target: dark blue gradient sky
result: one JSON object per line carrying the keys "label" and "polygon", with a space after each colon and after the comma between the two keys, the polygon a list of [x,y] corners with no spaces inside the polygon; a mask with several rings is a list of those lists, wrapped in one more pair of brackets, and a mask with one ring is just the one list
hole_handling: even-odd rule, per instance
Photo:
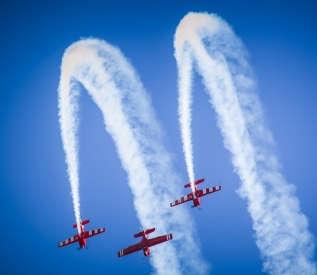
{"label": "dark blue gradient sky", "polygon": [[[180,19],[189,11],[204,11],[216,13],[228,21],[245,44],[250,54],[250,60],[258,79],[260,95],[267,119],[277,142],[278,155],[286,178],[296,185],[303,212],[308,216],[311,230],[316,236],[317,230],[316,195],[317,183],[317,94],[316,87],[317,65],[317,5],[315,1],[93,1],[14,1],[0,1],[1,44],[0,139],[0,207],[1,213],[0,274],[149,274],[151,270],[148,260],[140,254],[117,260],[116,250],[133,241],[132,235],[139,227],[125,173],[121,166],[110,137],[105,134],[100,113],[85,93],[81,98],[80,158],[81,162],[81,202],[83,216],[92,219],[92,226],[107,226],[107,233],[90,241],[88,250],[79,252],[75,247],[56,249],[56,242],[73,233],[71,226],[74,220],[57,115],[57,91],[61,58],[65,48],[81,37],[97,37],[119,47],[135,67],[152,98],[153,104],[166,134],[166,144],[173,156],[182,184],[186,177],[177,119],[177,99],[176,64],[173,55],[173,34]],[[261,260],[254,241],[251,221],[244,202],[235,194],[240,181],[233,171],[229,154],[223,147],[221,137],[216,125],[214,112],[210,110],[207,98],[197,76],[195,84],[193,130],[196,175],[207,177],[209,185],[220,182],[225,189],[210,200],[204,200],[203,211],[190,210],[196,224],[204,257],[210,263],[215,274],[261,274]]]}

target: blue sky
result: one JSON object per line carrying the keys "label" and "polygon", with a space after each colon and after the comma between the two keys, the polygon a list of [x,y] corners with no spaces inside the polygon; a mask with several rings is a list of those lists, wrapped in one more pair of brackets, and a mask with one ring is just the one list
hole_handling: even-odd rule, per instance
{"label": "blue sky", "polygon": [[[317,24],[316,20],[317,4],[312,1],[301,1],[296,3],[269,1],[167,1],[90,1],[54,1],[50,2],[40,1],[2,1],[0,5],[1,38],[0,119],[1,126],[0,145],[1,158],[0,165],[1,249],[0,274],[9,274],[150,274],[149,260],[138,254],[122,259],[116,257],[117,250],[134,241],[132,235],[139,227],[125,173],[121,166],[111,139],[104,131],[100,112],[85,93],[81,97],[80,159],[81,163],[81,206],[83,216],[91,219],[91,226],[105,226],[109,232],[89,241],[87,251],[78,251],[75,247],[56,249],[56,243],[74,232],[71,227],[74,220],[57,115],[57,90],[61,58],[65,48],[81,37],[97,37],[119,47],[137,70],[145,87],[152,97],[153,104],[165,132],[165,142],[174,159],[182,184],[186,177],[177,117],[177,100],[176,65],[173,55],[173,34],[180,19],[189,11],[204,11],[216,13],[229,22],[248,49],[251,63],[258,79],[260,96],[266,116],[277,143],[278,154],[286,178],[296,186],[302,209],[309,219],[311,233],[317,234],[317,217],[315,200],[317,175],[317,148],[316,144],[317,130],[317,97],[315,81],[317,73]],[[203,210],[190,209],[200,235],[201,249],[206,260],[211,263],[214,274],[261,274],[261,261],[254,241],[251,221],[244,202],[236,194],[240,179],[233,172],[229,153],[223,148],[221,136],[216,126],[214,112],[210,110],[207,98],[197,76],[195,84],[193,123],[193,132],[196,175],[206,177],[209,185],[221,183],[225,190],[204,202]]]}

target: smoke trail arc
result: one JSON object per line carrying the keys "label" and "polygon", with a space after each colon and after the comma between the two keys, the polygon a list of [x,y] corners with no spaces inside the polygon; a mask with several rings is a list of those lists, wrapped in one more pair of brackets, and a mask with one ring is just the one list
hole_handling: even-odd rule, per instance
{"label": "smoke trail arc", "polygon": [[280,171],[279,164],[274,151],[274,140],[264,120],[259,100],[255,92],[256,86],[243,44],[232,31],[229,25],[216,15],[204,13],[189,13],[182,19],[177,28],[174,39],[175,56],[178,68],[179,104],[179,118],[186,164],[190,180],[194,172],[191,132],[191,85],[194,68],[201,76],[212,106],[216,110],[218,126],[222,134],[225,147],[231,152],[234,169],[241,179],[240,195],[247,201],[248,210],[253,222],[253,228],[256,234],[256,242],[264,261],[264,270],[272,274],[316,274],[316,268],[312,258],[314,246],[311,233],[309,232],[307,219],[300,209],[299,202],[294,193],[294,186],[286,181]]}
{"label": "smoke trail arc", "polygon": [[[177,231],[178,233],[174,241],[156,248],[150,261],[158,274],[181,274],[183,270],[187,270],[187,274],[205,274],[207,266],[201,257],[195,238],[195,233],[188,214],[185,210],[171,211],[168,204],[175,192],[176,175],[172,169],[170,157],[163,145],[161,130],[151,105],[149,98],[133,68],[118,49],[101,40],[93,39],[85,39],[72,44],[65,52],[62,60],[59,90],[59,109],[61,132],[72,193],[75,217],[78,224],[80,219],[78,147],[78,104],[77,100],[81,90],[79,83],[85,88],[102,113],[106,131],[111,135],[123,167],[127,171],[129,185],[133,195],[135,208],[140,222],[144,228],[155,226],[160,233],[172,231]],[[190,260],[187,255],[191,255]]]}

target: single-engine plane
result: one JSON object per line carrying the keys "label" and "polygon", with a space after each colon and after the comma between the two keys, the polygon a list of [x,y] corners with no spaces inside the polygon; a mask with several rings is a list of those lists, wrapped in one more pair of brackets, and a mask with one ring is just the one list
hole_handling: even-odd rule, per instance
{"label": "single-engine plane", "polygon": [[204,189],[200,189],[196,186],[204,182],[204,178],[196,180],[192,183],[188,183],[183,186],[186,188],[192,188],[193,191],[177,200],[173,201],[175,202],[170,203],[170,207],[173,207],[178,205],[189,201],[193,201],[193,203],[192,207],[199,207],[201,203],[201,197],[221,190],[221,186],[217,185],[212,187],[208,187]]}
{"label": "single-engine plane", "polygon": [[126,256],[127,255],[138,251],[143,250],[144,257],[145,256],[150,256],[151,250],[150,252],[150,247],[154,246],[172,239],[172,234],[163,235],[156,237],[152,238],[148,238],[149,234],[155,231],[155,228],[151,228],[142,231],[135,234],[134,237],[137,238],[141,237],[142,238],[139,243],[133,245],[126,248],[122,249],[118,252],[118,257]]}
{"label": "single-engine plane", "polygon": [[[87,239],[94,236],[102,233],[106,230],[103,226],[103,228],[99,228],[87,231],[85,231],[84,226],[85,225],[89,223],[90,221],[86,219],[86,220],[81,221],[79,226],[78,233],[70,238],[65,240],[58,243],[58,247],[64,247],[66,246],[74,243],[77,242],[79,243],[79,249],[88,247],[87,246]],[[75,224],[74,223],[73,228],[78,228],[77,224]]]}

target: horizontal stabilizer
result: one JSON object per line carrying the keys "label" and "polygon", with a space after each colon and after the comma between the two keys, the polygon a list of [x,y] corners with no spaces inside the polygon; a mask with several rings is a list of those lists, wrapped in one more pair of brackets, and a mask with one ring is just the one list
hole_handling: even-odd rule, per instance
{"label": "horizontal stabilizer", "polygon": [[[88,224],[90,221],[87,219],[82,221],[79,223],[82,225]],[[73,228],[77,228],[77,224],[75,224],[74,223]]]}
{"label": "horizontal stabilizer", "polygon": [[135,234],[134,237],[136,238],[140,237],[144,237],[149,234],[155,231],[155,228],[149,228],[151,229],[144,230]]}
{"label": "horizontal stabilizer", "polygon": [[[205,179],[203,178],[201,179],[199,179],[194,182],[194,185],[197,185],[203,182],[204,182]],[[188,183],[183,186],[186,188],[187,188],[191,186],[191,183]]]}

